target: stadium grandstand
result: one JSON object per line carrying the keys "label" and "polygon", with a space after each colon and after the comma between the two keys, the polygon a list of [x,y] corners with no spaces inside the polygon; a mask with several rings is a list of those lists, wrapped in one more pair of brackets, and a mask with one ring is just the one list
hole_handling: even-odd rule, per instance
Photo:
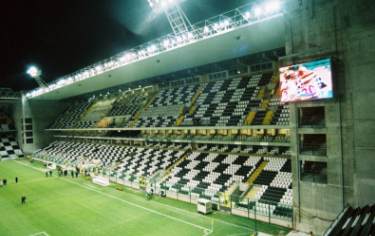
{"label": "stadium grandstand", "polygon": [[198,23],[191,23],[183,8],[189,1],[148,0],[149,8],[167,17],[171,33],[49,82],[45,82],[41,71],[36,67],[30,67],[27,73],[38,83],[38,88],[19,92],[0,87],[0,235],[50,236],[59,235],[213,235],[221,236],[248,235],[339,235],[356,236],[375,235],[375,187],[374,154],[375,146],[374,93],[375,4],[368,0],[357,1],[351,0],[264,0],[254,1]]}

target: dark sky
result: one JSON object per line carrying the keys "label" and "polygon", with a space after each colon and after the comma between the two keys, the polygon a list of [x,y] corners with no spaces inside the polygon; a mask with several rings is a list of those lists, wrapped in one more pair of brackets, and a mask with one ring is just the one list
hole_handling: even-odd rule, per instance
{"label": "dark sky", "polygon": [[[10,87],[16,90],[36,88],[35,82],[26,76],[25,71],[28,65],[35,64],[43,70],[43,77],[46,81],[53,80],[122,51],[171,32],[170,28],[165,16],[153,14],[146,0],[63,0],[59,1],[43,0],[13,0],[3,4],[0,16],[1,32],[1,64],[0,87]],[[188,0],[181,5],[192,23],[206,19],[249,2],[249,0]]]}

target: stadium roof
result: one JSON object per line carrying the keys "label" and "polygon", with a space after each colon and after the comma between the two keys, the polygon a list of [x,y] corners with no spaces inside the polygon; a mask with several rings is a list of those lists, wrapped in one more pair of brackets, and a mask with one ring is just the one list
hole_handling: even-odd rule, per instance
{"label": "stadium roof", "polygon": [[162,75],[189,68],[243,56],[284,46],[284,18],[281,8],[269,8],[271,1],[267,1],[263,5],[252,3],[217,16],[195,24],[192,31],[178,35],[174,34],[167,35],[124,52],[56,80],[47,87],[41,87],[25,94],[30,99],[34,98],[43,99],[58,99],[70,97],[127,83]]}
{"label": "stadium roof", "polygon": [[266,21],[251,25],[242,28],[182,47],[153,56],[147,58],[101,74],[60,88],[36,97],[38,99],[49,100],[53,100],[71,97],[94,91],[111,87],[152,77],[198,66],[252,54],[272,49],[283,47],[285,43],[283,17],[280,16]]}

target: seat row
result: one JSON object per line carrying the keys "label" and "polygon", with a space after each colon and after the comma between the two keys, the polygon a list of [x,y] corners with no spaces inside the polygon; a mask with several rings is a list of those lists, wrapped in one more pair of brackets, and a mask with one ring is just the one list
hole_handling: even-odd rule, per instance
{"label": "seat row", "polygon": [[360,236],[375,235],[375,204],[369,205],[363,207],[359,207],[355,208],[351,207],[346,208],[337,218],[332,224],[329,228],[324,234],[324,236],[337,236],[341,235],[350,236]]}
{"label": "seat row", "polygon": [[196,151],[191,153],[188,157],[174,168],[173,169],[171,174],[162,185],[164,189],[187,194],[191,193],[193,196],[209,198],[210,199],[216,197],[219,192],[224,192],[235,182],[245,182],[256,168],[261,158],[259,157],[255,157],[232,155],[213,153],[205,153]]}
{"label": "seat row", "polygon": [[16,138],[14,134],[4,134],[0,133],[0,159],[13,158],[23,157],[23,153],[16,140]]}

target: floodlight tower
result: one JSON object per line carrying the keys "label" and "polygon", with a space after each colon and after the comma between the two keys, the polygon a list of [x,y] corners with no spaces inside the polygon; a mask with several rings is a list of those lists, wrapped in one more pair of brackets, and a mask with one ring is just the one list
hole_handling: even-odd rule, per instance
{"label": "floodlight tower", "polygon": [[37,82],[38,86],[43,88],[48,87],[47,83],[41,78],[42,73],[40,69],[35,66],[31,66],[27,69],[26,73]]}
{"label": "floodlight tower", "polygon": [[179,35],[188,32],[193,28],[192,25],[183,10],[181,9],[180,4],[182,2],[186,0],[148,0],[148,2],[150,6],[154,11],[158,13],[163,12],[166,16],[175,35]]}

